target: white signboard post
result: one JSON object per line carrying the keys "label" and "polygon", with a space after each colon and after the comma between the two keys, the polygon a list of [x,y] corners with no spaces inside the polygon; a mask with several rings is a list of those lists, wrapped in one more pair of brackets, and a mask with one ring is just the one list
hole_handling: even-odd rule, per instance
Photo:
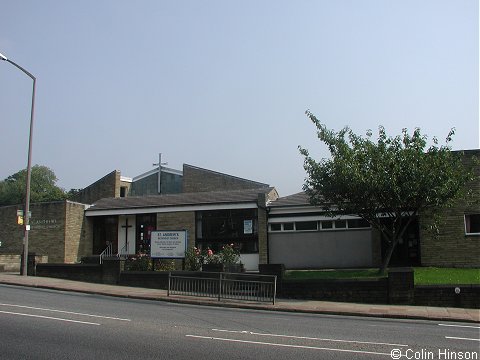
{"label": "white signboard post", "polygon": [[151,258],[168,258],[172,259],[179,258],[185,258],[185,254],[187,247],[187,230],[171,230],[167,231],[151,231]]}

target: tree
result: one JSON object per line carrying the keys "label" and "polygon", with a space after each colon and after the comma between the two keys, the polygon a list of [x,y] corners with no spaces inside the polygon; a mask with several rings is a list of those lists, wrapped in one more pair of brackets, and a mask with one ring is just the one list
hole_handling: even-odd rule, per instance
{"label": "tree", "polygon": [[464,168],[461,159],[461,154],[451,151],[449,145],[454,134],[454,128],[448,134],[445,145],[439,146],[437,139],[433,137],[433,145],[427,148],[427,138],[417,127],[411,135],[404,128],[401,135],[394,137],[388,137],[383,127],[379,127],[377,141],[372,140],[372,131],[368,131],[365,137],[357,136],[347,126],[338,132],[326,128],[311,112],[307,111],[307,115],[317,128],[317,137],[328,146],[331,158],[316,162],[305,148],[299,147],[300,152],[304,157],[304,165],[307,175],[303,188],[313,205],[322,205],[329,216],[348,215],[357,215],[369,222],[372,227],[380,231],[388,245],[387,250],[379,270],[383,274],[386,270],[395,247],[414,218],[419,214],[432,214],[436,226],[439,218],[434,216],[440,208],[452,205],[453,201],[465,194],[465,184],[474,179],[473,171]]}
{"label": "tree", "polygon": [[[33,202],[41,202],[62,200],[66,198],[65,191],[56,185],[57,180],[58,180],[54,172],[46,166],[34,165],[31,170],[30,201]],[[9,176],[4,180],[0,182],[0,206],[23,204],[25,203],[26,195],[26,171],[25,169]]]}
{"label": "tree", "polygon": [[79,189],[73,188],[66,193],[66,197],[68,200],[72,200],[75,201],[80,194],[83,189]]}

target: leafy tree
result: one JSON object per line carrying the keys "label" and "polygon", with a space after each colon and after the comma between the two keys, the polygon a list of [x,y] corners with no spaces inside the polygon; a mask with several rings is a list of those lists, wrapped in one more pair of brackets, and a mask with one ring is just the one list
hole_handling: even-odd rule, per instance
{"label": "leafy tree", "polygon": [[303,188],[313,205],[322,205],[329,216],[355,214],[369,222],[372,227],[379,230],[388,244],[388,248],[381,264],[380,272],[385,273],[395,247],[412,221],[419,213],[433,215],[435,227],[439,219],[435,215],[440,208],[451,205],[455,199],[465,194],[465,184],[474,178],[473,172],[464,168],[461,159],[461,154],[451,151],[449,145],[454,134],[454,128],[448,134],[445,145],[439,146],[437,139],[433,137],[433,145],[427,148],[427,138],[417,127],[411,136],[405,128],[400,136],[388,137],[383,127],[379,127],[377,141],[372,140],[372,131],[368,131],[365,137],[356,135],[347,127],[337,132],[326,128],[311,112],[307,111],[307,115],[317,128],[317,135],[320,141],[327,145],[331,155],[331,159],[314,160],[306,149],[299,147],[300,152],[304,157],[304,165],[307,175]]}
{"label": "leafy tree", "polygon": [[69,200],[73,200],[75,201],[77,197],[78,197],[82,190],[83,189],[79,189],[71,188],[66,194],[66,198]]}
{"label": "leafy tree", "polygon": [[[30,199],[31,202],[41,202],[62,200],[66,198],[64,190],[57,186],[56,187],[57,178],[54,172],[46,166],[34,165],[31,170]],[[4,180],[0,182],[0,206],[23,204],[25,203],[26,195],[26,181],[27,171],[25,169],[9,176]]]}

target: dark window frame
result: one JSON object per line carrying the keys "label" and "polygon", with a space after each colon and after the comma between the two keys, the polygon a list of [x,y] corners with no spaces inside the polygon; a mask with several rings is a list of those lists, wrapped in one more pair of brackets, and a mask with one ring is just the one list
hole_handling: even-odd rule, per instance
{"label": "dark window frame", "polygon": [[465,235],[470,236],[476,236],[480,235],[480,213],[470,213],[464,215],[464,217]]}
{"label": "dark window frame", "polygon": [[[196,212],[196,220],[195,243],[198,248],[202,250],[209,248],[215,252],[220,250],[224,245],[231,244],[240,249],[240,253],[245,254],[259,253],[258,240],[258,210],[253,207],[248,209],[205,210]],[[252,221],[252,233],[245,233],[245,221]]]}

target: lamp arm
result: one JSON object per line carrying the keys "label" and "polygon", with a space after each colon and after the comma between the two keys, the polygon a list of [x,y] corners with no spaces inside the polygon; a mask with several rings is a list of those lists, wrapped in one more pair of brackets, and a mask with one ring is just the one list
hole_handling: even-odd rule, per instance
{"label": "lamp arm", "polygon": [[4,60],[10,63],[19,69],[27,75],[32,79],[35,81],[36,79],[31,73],[19,65],[7,58],[4,58]]}

